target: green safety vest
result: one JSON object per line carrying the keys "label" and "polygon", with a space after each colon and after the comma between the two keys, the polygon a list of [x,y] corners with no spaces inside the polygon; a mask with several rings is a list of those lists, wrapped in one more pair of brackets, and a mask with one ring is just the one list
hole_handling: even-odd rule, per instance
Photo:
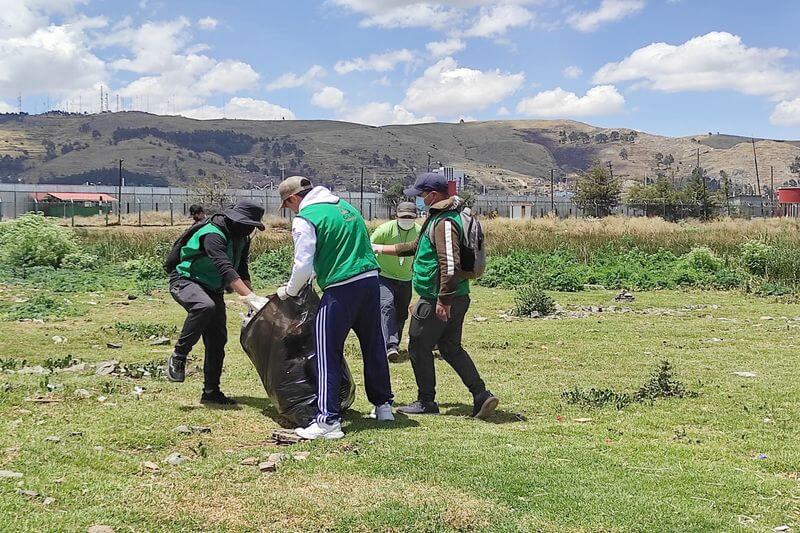
{"label": "green safety vest", "polygon": [[316,232],[316,246],[313,263],[319,286],[323,290],[329,286],[370,271],[378,270],[379,266],[373,252],[365,222],[359,212],[347,202],[341,199],[335,203],[321,203],[308,205],[299,211],[298,216],[312,224]]}
{"label": "green safety vest", "polygon": [[[423,298],[434,300],[438,298],[440,286],[440,279],[438,255],[434,244],[429,237],[428,225],[432,228],[445,218],[452,220],[457,226],[459,234],[463,233],[462,221],[458,211],[448,210],[430,216],[422,230],[414,259],[413,270],[413,289]],[[462,279],[457,286],[456,295],[466,295],[470,292],[468,279]]]}
{"label": "green safety vest", "polygon": [[227,255],[237,271],[241,262],[244,245],[235,246],[235,240],[230,238],[217,226],[209,222],[195,232],[185,245],[181,248],[180,257],[181,262],[177,265],[176,270],[180,275],[196,282],[213,291],[218,291],[224,288],[224,281],[216,267],[201,246],[201,237],[213,233],[220,235],[227,243]]}

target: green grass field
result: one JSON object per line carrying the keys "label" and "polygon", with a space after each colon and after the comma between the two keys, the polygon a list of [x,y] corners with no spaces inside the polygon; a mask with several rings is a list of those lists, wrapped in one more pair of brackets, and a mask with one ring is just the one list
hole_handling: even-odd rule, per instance
{"label": "green grass field", "polygon": [[[631,313],[596,313],[587,318],[508,321],[498,316],[512,306],[512,292],[478,288],[465,330],[465,343],[490,387],[503,400],[494,418],[487,423],[468,419],[470,397],[450,367],[438,360],[440,417],[398,417],[393,425],[368,420],[357,349],[351,339],[347,357],[359,386],[356,404],[346,417],[344,441],[306,443],[283,449],[269,443],[275,413],[237,339],[239,303],[229,300],[230,338],[222,389],[239,400],[239,409],[215,409],[199,406],[200,374],[179,385],[152,378],[95,377],[94,372],[52,374],[50,393],[43,376],[0,373],[0,469],[21,473],[22,477],[0,479],[0,531],[85,531],[90,525],[105,524],[119,531],[385,530],[408,531],[522,530],[527,531],[667,531],[770,530],[781,525],[800,528],[800,352],[800,304],[722,292],[655,292],[638,294]],[[170,350],[107,328],[117,322],[145,322],[179,326],[185,314],[164,292],[158,292],[129,302],[124,293],[66,295],[85,315],[41,323],[0,321],[0,359],[26,359],[29,366],[68,356],[91,363],[113,359],[129,363],[163,359]],[[632,404],[623,410],[580,407],[563,402],[561,392],[576,387],[636,392],[663,358],[672,362],[679,377],[698,397]],[[415,399],[415,385],[409,362],[390,365],[398,404]],[[553,295],[563,307],[612,305],[613,292],[598,291]],[[241,460],[297,451],[311,452],[307,460],[285,459],[276,473],[264,474]],[[4,303],[31,296],[33,290],[5,285],[1,293]],[[211,427],[212,433],[184,435],[174,429],[180,425]],[[162,461],[175,451],[190,459],[175,467]],[[29,401],[39,396],[59,400],[50,404]],[[89,390],[91,398],[78,398],[75,389]],[[121,342],[122,349],[107,349],[106,342]],[[755,373],[750,379],[732,374],[738,371]],[[157,473],[144,466],[145,461],[158,464]],[[55,335],[68,339],[56,345]]]}

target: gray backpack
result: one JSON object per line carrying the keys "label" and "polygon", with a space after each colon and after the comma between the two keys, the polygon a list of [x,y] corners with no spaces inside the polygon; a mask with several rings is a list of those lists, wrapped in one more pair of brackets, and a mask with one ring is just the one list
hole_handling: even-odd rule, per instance
{"label": "gray backpack", "polygon": [[[465,279],[477,279],[481,277],[485,271],[486,265],[486,257],[485,238],[483,230],[477,216],[473,215],[469,209],[466,208],[459,211],[463,230],[461,234],[460,245],[460,262],[461,270]],[[434,235],[434,226],[427,224],[427,235],[431,243],[435,246]]]}

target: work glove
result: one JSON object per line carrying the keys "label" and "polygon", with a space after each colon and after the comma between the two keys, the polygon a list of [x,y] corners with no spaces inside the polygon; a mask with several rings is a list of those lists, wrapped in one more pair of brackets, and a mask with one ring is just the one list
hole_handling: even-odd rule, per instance
{"label": "work glove", "polygon": [[372,250],[375,254],[379,254],[378,255],[383,253],[383,245],[377,244],[372,244]]}
{"label": "work glove", "polygon": [[287,288],[285,284],[284,286],[280,286],[277,290],[277,295],[281,301],[283,301],[289,298],[290,296],[287,292]]}
{"label": "work glove", "polygon": [[256,312],[260,311],[269,301],[267,298],[259,296],[252,292],[246,296],[242,296],[239,298],[252,308]]}

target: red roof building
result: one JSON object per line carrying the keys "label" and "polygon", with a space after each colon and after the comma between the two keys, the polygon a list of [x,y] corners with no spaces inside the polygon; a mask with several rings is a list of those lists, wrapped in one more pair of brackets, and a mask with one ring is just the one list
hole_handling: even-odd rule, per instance
{"label": "red roof building", "polygon": [[117,198],[107,194],[101,193],[67,192],[47,192],[43,193],[37,193],[31,194],[31,199],[38,202],[46,201],[69,202],[98,202],[102,203],[117,202]]}

